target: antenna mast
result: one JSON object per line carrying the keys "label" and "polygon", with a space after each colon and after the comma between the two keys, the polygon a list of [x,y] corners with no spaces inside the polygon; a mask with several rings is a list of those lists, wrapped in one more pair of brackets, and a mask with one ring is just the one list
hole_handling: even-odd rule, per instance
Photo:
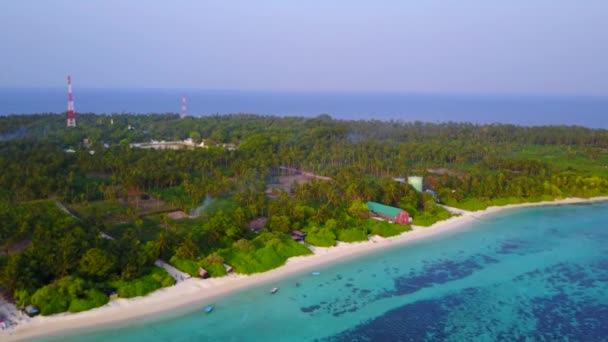
{"label": "antenna mast", "polygon": [[76,127],[76,123],[73,98],[71,80],[71,76],[67,75],[68,93],[68,98],[67,119],[67,127]]}
{"label": "antenna mast", "polygon": [[186,97],[184,96],[182,96],[181,118],[183,119],[184,118],[187,116],[187,110],[186,101]]}

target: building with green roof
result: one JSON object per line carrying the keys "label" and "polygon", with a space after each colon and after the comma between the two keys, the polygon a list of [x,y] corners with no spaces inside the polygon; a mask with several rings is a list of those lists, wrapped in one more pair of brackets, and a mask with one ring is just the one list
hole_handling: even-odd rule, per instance
{"label": "building with green roof", "polygon": [[408,213],[402,209],[395,207],[389,206],[379,203],[369,201],[366,204],[368,208],[374,216],[383,218],[390,221],[401,224],[406,224],[410,222],[410,217]]}

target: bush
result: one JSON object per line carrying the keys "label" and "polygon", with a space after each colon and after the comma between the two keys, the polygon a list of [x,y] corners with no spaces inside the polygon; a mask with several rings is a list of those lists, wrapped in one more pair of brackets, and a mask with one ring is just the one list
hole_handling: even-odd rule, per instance
{"label": "bush", "polygon": [[50,315],[67,311],[69,307],[72,298],[71,298],[67,292],[56,284],[52,283],[39,289],[31,296],[31,303],[38,307],[41,315]]}
{"label": "bush", "polygon": [[213,263],[209,263],[211,264],[205,264],[201,266],[209,273],[210,277],[221,277],[227,275],[226,269],[225,268],[223,264]]}
{"label": "bush", "polygon": [[71,312],[78,312],[101,306],[107,303],[109,299],[106,295],[94,288],[88,288],[92,284],[86,283],[83,279],[75,277],[68,276],[59,279],[54,282],[39,289],[31,296],[31,303],[35,305],[39,308],[42,315],[49,315],[64,312],[68,310]]}
{"label": "bush", "polygon": [[225,258],[226,262],[232,266],[236,272],[247,274],[262,272],[281,266],[290,257],[294,256],[311,254],[312,252],[305,246],[294,241],[287,234],[276,232],[265,232],[258,235],[251,243],[256,248],[248,252],[243,252],[233,247],[222,251],[221,254]]}
{"label": "bush", "polygon": [[305,241],[310,244],[315,246],[324,247],[328,247],[335,246],[336,242],[336,236],[329,228],[325,227],[321,228],[314,227],[308,231]]}
{"label": "bush", "polygon": [[105,294],[100,291],[96,289],[92,289],[85,291],[85,298],[74,298],[71,302],[69,306],[69,312],[76,313],[74,312],[79,312],[102,306],[108,303],[109,299]]}
{"label": "bush", "polygon": [[376,220],[372,219],[373,220],[367,220],[369,234],[378,235],[384,237],[389,237],[398,235],[406,231],[412,230],[408,225],[388,223],[390,222]]}
{"label": "bush", "polygon": [[353,217],[361,219],[369,218],[370,216],[370,211],[366,204],[364,203],[360,200],[354,200],[351,205],[348,209],[348,213]]}
{"label": "bush", "polygon": [[348,229],[340,230],[338,233],[338,240],[345,242],[351,242],[364,241],[368,240],[367,230],[355,228],[353,229]]}
{"label": "bush", "polygon": [[[224,258],[216,253],[212,253],[214,254],[209,255],[200,262],[201,267],[207,271],[211,277],[218,277],[225,276],[227,273],[223,264],[224,262]],[[233,249],[240,252],[245,253],[253,250],[253,245],[248,241],[243,239],[232,245]]]}
{"label": "bush", "polygon": [[155,280],[159,283],[160,283],[162,287],[166,287],[171,286],[175,284],[175,280],[167,271],[162,268],[157,267],[153,267],[149,275]]}
{"label": "bush", "polygon": [[199,264],[197,261],[188,259],[181,259],[176,256],[174,256],[170,259],[169,263],[181,271],[188,273],[190,276],[194,277],[198,277],[199,275]]}
{"label": "bush", "polygon": [[15,291],[14,296],[13,296],[16,302],[17,306],[22,307],[20,308],[27,306],[31,301],[31,297],[29,293],[26,289],[19,289]]}
{"label": "bush", "polygon": [[164,269],[157,267],[153,267],[150,273],[141,277],[128,281],[119,280],[117,281],[112,281],[108,283],[109,286],[115,288],[119,297],[124,298],[130,298],[138,296],[143,296],[162,287],[170,286],[174,284],[174,279]]}
{"label": "bush", "polygon": [[440,206],[438,206],[434,209],[434,213],[432,214],[424,212],[413,218],[412,224],[414,225],[427,227],[439,221],[445,220],[451,217],[450,212],[446,209]]}

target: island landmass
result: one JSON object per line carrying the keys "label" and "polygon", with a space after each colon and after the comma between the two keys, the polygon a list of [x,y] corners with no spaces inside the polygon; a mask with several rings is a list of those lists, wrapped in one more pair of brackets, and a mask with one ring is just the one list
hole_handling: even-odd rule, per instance
{"label": "island landmass", "polygon": [[5,318],[8,323],[26,322],[8,330],[12,339],[143,316],[222,296],[239,289],[369,251],[453,230],[474,219],[508,207],[605,200],[608,193],[608,130],[566,126],[526,127],[507,125],[444,124],[335,120],[326,114],[313,118],[259,116],[246,114],[180,118],[173,114],[138,115],[120,114],[107,115],[79,114],[78,127],[66,127],[61,114],[0,116],[0,247],[0,281],[5,308],[12,306],[47,317],[26,318],[21,314]]}

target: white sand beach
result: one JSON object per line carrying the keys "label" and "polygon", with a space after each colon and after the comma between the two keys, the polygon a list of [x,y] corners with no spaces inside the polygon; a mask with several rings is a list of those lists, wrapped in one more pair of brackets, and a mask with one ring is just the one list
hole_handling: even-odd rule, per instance
{"label": "white sand beach", "polygon": [[15,327],[6,331],[0,331],[0,340],[8,341],[21,340],[76,329],[85,329],[132,319],[148,317],[162,312],[166,312],[200,303],[202,306],[216,299],[241,289],[268,282],[302,272],[313,270],[319,266],[365,254],[397,244],[401,245],[422,239],[426,239],[459,229],[487,215],[515,208],[608,201],[608,196],[589,199],[570,198],[549,202],[529,203],[489,208],[483,211],[469,212],[463,211],[460,215],[437,223],[430,227],[416,227],[411,231],[392,238],[371,237],[369,241],[357,243],[339,243],[336,247],[324,248],[314,248],[314,255],[291,258],[282,267],[263,273],[251,275],[233,275],[221,278],[207,279],[187,279],[171,287],[162,289],[143,297],[113,300],[105,306],[88,311],[75,314],[64,314],[20,320]]}

